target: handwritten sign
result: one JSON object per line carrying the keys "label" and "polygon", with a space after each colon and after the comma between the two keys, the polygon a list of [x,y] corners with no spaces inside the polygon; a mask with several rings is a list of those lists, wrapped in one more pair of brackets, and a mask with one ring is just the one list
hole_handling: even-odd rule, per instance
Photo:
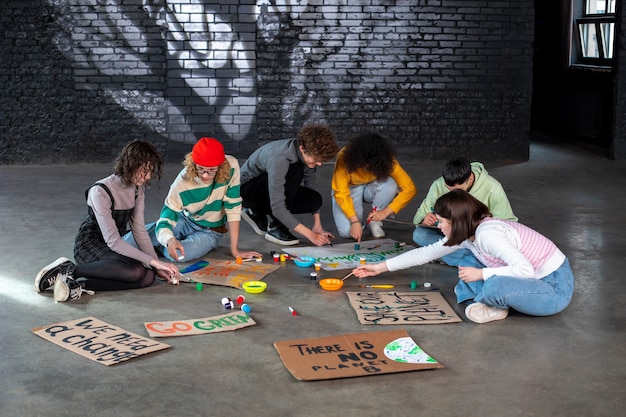
{"label": "handwritten sign", "polygon": [[395,247],[397,242],[391,239],[380,239],[378,240],[364,241],[360,243],[359,248],[355,250],[355,243],[350,243],[334,244],[333,247],[325,246],[319,247],[315,246],[307,247],[292,247],[282,248],[283,251],[291,255],[301,257],[305,256],[315,258],[321,263],[321,267],[325,270],[331,270],[351,269],[360,265],[360,259],[364,256],[366,263],[375,263],[380,262],[398,255],[404,252],[414,249],[414,246],[406,245]]}
{"label": "handwritten sign", "polygon": [[376,375],[429,369],[442,368],[441,364],[424,352],[414,341],[404,329],[379,332],[374,332],[275,342],[274,345],[283,363],[296,379],[303,380],[317,380]]}
{"label": "handwritten sign", "polygon": [[384,325],[395,324],[405,325],[412,324],[441,324],[458,322],[462,321],[439,292],[347,292],[351,305],[355,310],[361,324],[380,324]]}
{"label": "handwritten sign", "polygon": [[150,337],[156,337],[188,336],[195,335],[222,332],[235,330],[245,327],[251,326],[256,324],[252,318],[245,314],[235,313],[200,319],[144,323]]}
{"label": "handwritten sign", "polygon": [[244,282],[256,280],[261,280],[268,274],[280,268],[280,265],[273,265],[255,261],[238,264],[234,261],[226,260],[220,260],[206,259],[201,261],[207,265],[199,269],[184,273],[188,277],[196,282],[240,288]]}
{"label": "handwritten sign", "polygon": [[153,352],[169,348],[170,346],[124,330],[106,323],[93,317],[88,317],[59,323],[37,328],[32,330],[35,334],[55,344],[82,356],[107,366],[113,365]]}

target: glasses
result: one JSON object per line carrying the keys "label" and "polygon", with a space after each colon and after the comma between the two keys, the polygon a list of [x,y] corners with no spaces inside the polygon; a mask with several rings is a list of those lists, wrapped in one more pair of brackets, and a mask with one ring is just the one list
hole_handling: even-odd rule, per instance
{"label": "glasses", "polygon": [[220,167],[204,168],[200,167],[196,165],[195,168],[198,176],[208,175],[212,175],[216,174],[219,168]]}

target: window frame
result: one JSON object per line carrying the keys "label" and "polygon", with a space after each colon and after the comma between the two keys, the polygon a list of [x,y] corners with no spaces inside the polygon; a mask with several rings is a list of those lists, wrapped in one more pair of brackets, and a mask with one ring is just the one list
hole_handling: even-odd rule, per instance
{"label": "window frame", "polygon": [[[603,11],[599,13],[587,13],[589,2],[594,0],[572,0],[572,17],[569,65],[573,67],[589,67],[597,69],[604,69],[608,70],[613,69],[615,60],[616,12],[611,12]],[[595,41],[598,53],[598,57],[585,57],[583,52],[582,33],[581,29],[582,25],[593,25],[595,29]],[[606,32],[602,30],[602,25],[612,24],[612,28],[609,35],[611,39],[606,38]],[[605,57],[605,44],[610,41],[611,53],[610,57]],[[613,1],[615,9],[619,0],[608,0],[607,3]]]}

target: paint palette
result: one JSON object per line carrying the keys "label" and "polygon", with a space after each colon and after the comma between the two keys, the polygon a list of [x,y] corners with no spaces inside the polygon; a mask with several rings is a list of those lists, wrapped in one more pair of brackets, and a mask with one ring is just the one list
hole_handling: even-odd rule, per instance
{"label": "paint palette", "polygon": [[323,289],[329,291],[336,291],[342,288],[344,283],[343,280],[335,278],[326,278],[321,280],[320,281],[319,283],[322,288]]}
{"label": "paint palette", "polygon": [[302,268],[310,267],[314,264],[315,260],[315,258],[306,256],[301,256],[297,258],[294,258],[294,263],[299,267],[304,267]]}
{"label": "paint palette", "polygon": [[267,283],[266,283],[262,281],[247,281],[242,284],[242,288],[248,293],[256,294],[264,292],[267,287]]}

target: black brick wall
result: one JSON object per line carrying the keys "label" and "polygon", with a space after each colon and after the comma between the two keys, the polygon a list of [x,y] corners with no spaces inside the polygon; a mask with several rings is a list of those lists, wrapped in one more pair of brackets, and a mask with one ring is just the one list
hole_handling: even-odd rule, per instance
{"label": "black brick wall", "polygon": [[224,142],[228,151],[242,158],[264,141],[293,136],[304,122],[330,123],[342,142],[363,129],[375,129],[393,140],[402,156],[420,159],[443,159],[460,154],[483,160],[525,160],[528,156],[528,135],[532,81],[533,1],[324,0],[276,1],[274,7],[260,6],[251,0],[213,2],[122,0],[115,2],[83,2],[76,0],[4,0],[0,5],[0,164],[110,161],[128,139],[147,138],[165,150],[186,148],[200,136],[212,135]]}

